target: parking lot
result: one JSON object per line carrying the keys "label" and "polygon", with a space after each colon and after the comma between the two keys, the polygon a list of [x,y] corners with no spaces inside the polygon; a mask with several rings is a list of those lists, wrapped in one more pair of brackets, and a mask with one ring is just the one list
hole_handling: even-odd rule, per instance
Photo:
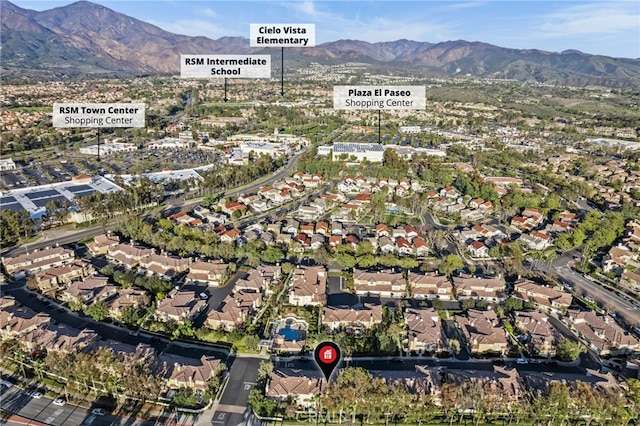
{"label": "parking lot", "polygon": [[16,170],[4,171],[0,174],[0,189],[8,190],[68,181],[78,174],[86,174],[94,176],[108,174],[139,174],[145,172],[158,172],[168,168],[174,170],[197,167],[220,162],[220,157],[217,153],[194,149],[174,151],[170,150],[140,150],[134,153],[123,153],[101,158],[80,154],[76,147],[70,147],[62,152],[54,152],[36,153],[23,159],[15,159]]}

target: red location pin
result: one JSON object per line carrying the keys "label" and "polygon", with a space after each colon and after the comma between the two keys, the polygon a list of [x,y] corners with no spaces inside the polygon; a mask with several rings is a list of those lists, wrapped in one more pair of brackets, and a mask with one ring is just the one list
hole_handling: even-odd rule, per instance
{"label": "red location pin", "polygon": [[338,345],[333,342],[321,342],[316,348],[314,352],[314,357],[318,366],[319,366],[328,382],[336,368],[340,364],[341,358],[341,351]]}

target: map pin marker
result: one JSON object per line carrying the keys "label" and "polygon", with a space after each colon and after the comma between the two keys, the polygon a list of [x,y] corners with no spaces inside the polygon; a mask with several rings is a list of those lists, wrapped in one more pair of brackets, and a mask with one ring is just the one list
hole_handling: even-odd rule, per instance
{"label": "map pin marker", "polygon": [[328,382],[333,373],[341,360],[341,351],[338,345],[333,342],[321,342],[316,348],[314,352],[314,357],[318,366],[319,366]]}

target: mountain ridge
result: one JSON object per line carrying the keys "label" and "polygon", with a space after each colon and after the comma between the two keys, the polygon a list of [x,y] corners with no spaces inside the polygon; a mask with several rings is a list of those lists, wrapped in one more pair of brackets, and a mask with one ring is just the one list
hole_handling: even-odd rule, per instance
{"label": "mountain ridge", "polygon": [[[39,12],[21,8],[6,0],[0,0],[0,40],[2,44],[2,70],[5,75],[23,75],[53,79],[88,76],[124,76],[179,73],[179,54],[242,54],[271,52],[267,49],[250,48],[248,39],[241,37],[223,37],[215,40],[202,36],[195,37],[171,33],[156,26],[125,15],[103,6],[84,0]],[[343,39],[320,44],[313,48],[289,48],[285,60],[303,66],[311,62],[330,63],[356,60],[376,66],[384,65],[419,75],[439,77],[464,75],[561,84],[640,88],[640,60],[592,55],[571,49],[560,52],[551,52],[535,49],[509,49],[477,41],[458,40],[434,43],[403,39],[372,43],[358,40]]]}

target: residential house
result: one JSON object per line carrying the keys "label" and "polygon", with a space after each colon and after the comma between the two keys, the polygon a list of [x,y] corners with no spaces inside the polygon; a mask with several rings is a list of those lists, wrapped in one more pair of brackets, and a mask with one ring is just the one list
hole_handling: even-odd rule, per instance
{"label": "residential house", "polygon": [[556,346],[561,337],[558,331],[549,323],[547,315],[543,313],[535,311],[515,312],[515,327],[520,330],[523,335],[520,339],[522,343],[526,344],[531,353],[540,356],[546,356],[550,357],[555,355],[556,350]]}
{"label": "residential house", "polygon": [[453,283],[456,295],[459,300],[469,299],[470,298],[476,300],[483,299],[485,300],[499,302],[505,300],[506,284],[504,278],[494,277],[491,278],[477,277],[465,274],[453,277]]}
{"label": "residential house", "polygon": [[434,308],[420,309],[409,308],[405,310],[404,318],[407,329],[407,336],[405,342],[405,348],[409,351],[416,351],[420,353],[433,353],[440,352],[448,348],[446,335],[445,335],[441,320],[437,311]]}
{"label": "residential house", "polygon": [[148,275],[156,275],[166,280],[170,280],[176,277],[180,273],[186,271],[191,263],[191,258],[179,258],[179,257],[162,254],[153,254],[141,260],[139,264],[140,269]]}
{"label": "residential house", "polygon": [[423,238],[419,237],[414,237],[416,238],[413,238],[412,242],[416,256],[417,257],[424,257],[428,255],[429,253],[429,247],[428,245]]}
{"label": "residential house", "polygon": [[602,356],[607,355],[616,355],[630,353],[640,350],[640,340],[620,327],[613,318],[607,315],[599,315],[593,311],[574,311],[570,310],[568,313],[568,321],[591,346],[594,349]]}
{"label": "residential house", "polygon": [[270,290],[269,289],[270,284],[275,283],[281,276],[281,267],[274,265],[259,265],[257,268],[253,269],[243,278],[237,281],[234,287],[234,291],[243,290],[265,294],[269,294]]}
{"label": "residential house", "polygon": [[315,406],[315,397],[320,395],[326,384],[319,372],[314,370],[303,370],[283,369],[281,368],[269,373],[265,390],[265,395],[269,398],[275,399],[279,401],[291,401],[301,408],[310,408]]}
{"label": "residential house", "polygon": [[514,291],[513,296],[527,302],[535,304],[538,308],[542,308],[553,312],[560,313],[566,311],[572,302],[572,296],[560,287],[543,286],[527,279],[522,279],[514,282]]}
{"label": "residential house", "polygon": [[100,336],[94,331],[90,329],[77,329],[65,324],[60,323],[58,324],[50,324],[45,328],[38,328],[25,337],[25,343],[31,348],[39,348],[46,349],[48,353],[58,353],[65,354],[76,353],[81,351],[96,344]]}
{"label": "residential house", "polygon": [[135,287],[130,287],[118,289],[116,295],[107,301],[107,307],[109,314],[109,316],[117,321],[121,321],[124,309],[128,307],[138,310],[146,306],[150,303],[150,299],[148,291],[144,289]]}
{"label": "residential house", "polygon": [[72,283],[60,293],[60,298],[64,301],[70,303],[76,303],[82,305],[88,305],[96,301],[104,301],[118,292],[119,287],[108,284],[108,277],[98,276],[90,276],[81,281],[77,281]]}
{"label": "residential house", "polygon": [[486,244],[480,241],[474,241],[468,245],[467,249],[473,258],[489,257],[489,249]]}
{"label": "residential house", "polygon": [[165,378],[167,387],[174,389],[180,389],[185,388],[193,390],[205,391],[209,385],[209,380],[219,374],[222,361],[212,356],[202,355],[199,359],[164,353],[158,356],[160,362],[164,364]]}
{"label": "residential house", "polygon": [[107,258],[113,261],[126,266],[126,267],[131,268],[135,267],[145,258],[154,254],[154,250],[139,246],[134,245],[133,242],[130,244],[124,244],[122,243],[107,249]]}
{"label": "residential house", "polygon": [[379,224],[377,225],[376,226],[376,237],[380,238],[384,236],[384,237],[388,237],[390,236],[390,232],[388,226],[385,224]]}
{"label": "residential house", "polygon": [[329,306],[324,307],[322,319],[322,325],[332,331],[336,331],[348,328],[371,328],[382,323],[382,309],[381,305],[375,304],[365,304],[367,303],[345,308]]}
{"label": "residential house", "polygon": [[501,326],[498,318],[494,310],[484,311],[469,309],[465,315],[457,315],[455,318],[465,337],[472,353],[497,353],[503,355],[508,351],[508,344],[506,332]]}
{"label": "residential house", "polygon": [[238,239],[241,233],[242,232],[238,229],[234,227],[234,228],[224,231],[220,236],[220,241],[223,242],[228,243],[232,243]]}
{"label": "residential house", "polygon": [[239,212],[240,215],[244,215],[246,211],[247,207],[243,204],[238,202],[230,202],[232,203],[228,203],[224,204],[221,210],[230,216],[233,216],[234,212]]}
{"label": "residential house", "polygon": [[219,286],[223,284],[227,277],[229,264],[221,260],[215,261],[205,261],[199,260],[189,265],[189,272],[185,279],[185,284],[204,284],[210,286]]}
{"label": "residential house", "polygon": [[95,271],[93,267],[88,261],[81,259],[76,259],[71,263],[61,266],[43,270],[34,274],[32,281],[42,293],[54,292],[56,291],[73,280],[79,278],[83,278],[93,274]]}
{"label": "residential house", "polygon": [[87,247],[90,253],[95,256],[107,254],[108,249],[112,248],[120,243],[120,238],[115,234],[108,233],[95,236],[93,241],[86,244]]}
{"label": "residential house", "polygon": [[446,276],[433,273],[428,273],[420,274],[412,272],[409,272],[408,277],[408,281],[410,292],[413,298],[418,299],[431,299],[451,300],[453,297],[453,286]]}
{"label": "residential house", "polygon": [[325,236],[321,234],[313,234],[310,241],[310,246],[312,250],[317,250],[324,245],[325,241]]}
{"label": "residential house", "polygon": [[[494,366],[492,370],[448,369],[445,373],[445,378],[447,383],[451,383],[464,392],[468,389],[480,386],[482,394],[491,398],[491,402],[493,409],[505,411],[524,400],[528,398],[528,393],[521,382],[519,372],[514,368]],[[477,402],[471,398],[467,405],[463,405],[458,409],[465,410],[471,410],[476,406]]]}
{"label": "residential house", "polygon": [[40,271],[64,265],[73,262],[74,254],[73,250],[60,247],[53,247],[40,250],[36,250],[28,254],[6,257],[2,257],[2,262],[7,273],[11,275],[15,278],[21,278],[27,275],[32,275]]}
{"label": "residential house", "polygon": [[604,272],[611,272],[620,277],[626,268],[627,267],[640,268],[640,258],[638,254],[630,250],[626,246],[619,244],[620,245],[611,248],[608,253],[604,256],[602,264]]}
{"label": "residential house", "polygon": [[396,251],[396,247],[392,239],[387,236],[381,236],[378,241],[378,245],[379,249],[382,254],[392,254]]}
{"label": "residential house", "polygon": [[620,281],[620,285],[621,285],[630,289],[637,292],[640,292],[640,273],[634,272],[630,270],[625,270],[622,274]]}
{"label": "residential house", "polygon": [[396,249],[399,255],[401,256],[408,255],[412,255],[414,254],[413,249],[413,247],[410,241],[403,237],[397,237],[396,240]]}
{"label": "residential house", "polygon": [[287,224],[284,229],[284,232],[288,233],[292,235],[296,235],[298,233],[298,229],[300,225],[300,224],[297,220],[292,219],[288,220],[287,219]]}
{"label": "residential house", "polygon": [[327,274],[325,268],[321,266],[298,267],[294,272],[291,285],[289,292],[289,303],[296,306],[323,306],[326,302],[326,288]]}
{"label": "residential house", "polygon": [[405,296],[406,290],[406,281],[400,272],[382,271],[372,272],[363,270],[355,269],[353,273],[355,291],[358,296],[365,296],[376,295],[382,297],[388,297],[401,298]]}
{"label": "residential house", "polygon": [[528,233],[522,233],[519,239],[521,241],[532,249],[537,250],[543,250],[551,246],[551,239],[550,235],[534,230],[533,230]]}
{"label": "residential house", "polygon": [[181,291],[180,289],[174,288],[169,292],[165,298],[158,302],[158,305],[153,315],[156,320],[165,322],[168,321],[176,321],[180,323],[186,320],[193,320],[206,306],[206,301],[199,298],[195,292],[191,291]]}
{"label": "residential house", "polygon": [[232,331],[238,328],[245,326],[247,321],[253,316],[261,304],[262,298],[261,293],[243,291],[241,290],[227,296],[218,308],[209,312],[205,324],[209,328],[215,330],[221,329],[227,331]]}
{"label": "residential house", "polygon": [[50,316],[44,313],[39,313],[34,311],[27,307],[15,305],[15,301],[12,297],[6,296],[2,296],[2,309],[0,309],[0,336],[3,341],[11,339],[20,338],[49,323],[51,320]]}

